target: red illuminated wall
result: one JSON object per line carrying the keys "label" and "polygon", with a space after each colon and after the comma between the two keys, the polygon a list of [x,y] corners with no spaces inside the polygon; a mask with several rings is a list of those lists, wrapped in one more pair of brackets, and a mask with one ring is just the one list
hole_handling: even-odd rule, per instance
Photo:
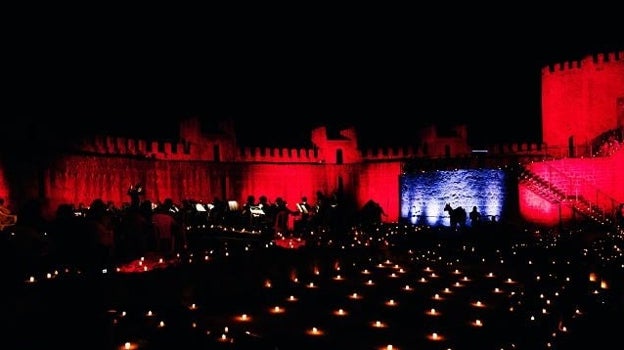
{"label": "red illuminated wall", "polygon": [[559,146],[565,150],[568,146],[568,140],[572,137],[576,146],[590,145],[593,140],[603,132],[615,129],[619,126],[624,126],[624,116],[618,116],[618,101],[624,100],[624,51],[619,53],[599,54],[586,57],[579,61],[573,61],[562,63],[547,67],[542,70],[542,87],[541,96],[543,141],[550,147]]}
{"label": "red illuminated wall", "polygon": [[572,216],[572,209],[564,205],[555,204],[548,201],[520,183],[519,188],[519,206],[522,219],[537,225],[551,226],[555,226],[561,223],[561,222],[569,220]]}
{"label": "red illuminated wall", "polygon": [[[311,134],[312,149],[286,148],[238,148],[233,126],[229,122],[222,123],[217,131],[208,135],[203,134],[198,119],[192,118],[180,124],[180,140],[176,144],[105,136],[85,141],[74,154],[62,157],[47,167],[40,179],[41,196],[47,200],[51,213],[61,203],[88,204],[96,197],[119,205],[130,200],[126,192],[130,185],[141,181],[146,187],[146,198],[157,203],[169,197],[178,203],[187,198],[209,202],[215,197],[242,202],[250,195],[257,197],[264,195],[272,202],[278,197],[285,199],[292,210],[303,195],[312,203],[318,190],[329,196],[339,190],[358,208],[369,200],[377,201],[387,213],[386,221],[396,221],[399,217],[399,179],[402,164],[409,159],[418,158],[472,157],[465,126],[457,127],[455,137],[438,137],[435,127],[414,132],[420,143],[417,147],[368,149],[360,150],[355,128],[345,128],[337,138],[330,138],[325,127],[314,129]],[[492,154],[540,155],[560,147],[567,150],[569,137],[573,137],[575,145],[589,144],[602,133],[624,125],[624,51],[617,54],[589,56],[580,61],[557,65],[542,70],[542,128],[544,145],[501,145],[500,151],[494,148]],[[613,202],[624,202],[624,188],[621,184],[624,171],[624,148],[609,158],[569,159],[531,164],[530,169],[570,194],[578,194],[608,209]],[[572,211],[549,203],[528,189],[520,186],[518,195],[521,216],[529,222],[551,225],[571,217]],[[0,195],[10,193],[0,175]]]}
{"label": "red illuminated wall", "polygon": [[65,156],[46,171],[45,182],[46,197],[53,208],[63,203],[77,204],[82,203],[88,205],[93,199],[100,198],[106,201],[113,201],[117,206],[130,200],[127,191],[129,186],[141,182],[146,186],[146,198],[156,202],[169,198],[179,201],[186,198],[205,199],[213,199],[207,195],[218,195],[221,182],[228,172],[227,168],[213,166],[209,163],[197,162],[169,161],[165,162],[151,159],[137,159],[124,157],[84,156]]}
{"label": "red illuminated wall", "polygon": [[401,172],[400,163],[396,162],[389,162],[385,163],[372,163],[364,165],[359,177],[359,183],[357,193],[359,203],[364,203],[370,199],[380,204],[388,216],[385,220],[390,221],[396,221],[399,216],[399,200],[400,196],[399,181],[399,177]]}
{"label": "red illuminated wall", "polygon": [[[557,160],[537,162],[526,166],[531,172],[546,180],[553,186],[564,191],[569,196],[579,196],[597,205],[607,213],[612,213],[620,203],[624,203],[624,147],[612,156],[586,159],[578,158],[566,158]],[[558,205],[552,204],[524,186],[519,186],[520,211],[523,219],[540,224],[557,224],[561,218],[564,222],[572,218],[572,211],[564,206],[560,214]]]}
{"label": "red illuminated wall", "polygon": [[85,141],[80,149],[85,155],[69,155],[62,157],[45,171],[43,188],[51,213],[60,203],[88,204],[96,198],[114,202],[117,206],[130,201],[127,192],[130,185],[142,182],[146,189],[145,199],[158,203],[169,197],[178,203],[185,199],[191,199],[209,202],[215,198],[235,200],[242,204],[248,196],[253,195],[257,199],[264,194],[273,203],[278,196],[285,199],[292,210],[303,195],[313,204],[318,190],[325,195],[341,194],[344,203],[358,209],[371,199],[378,202],[387,214],[385,221],[397,221],[399,216],[399,179],[402,163],[412,157],[446,157],[449,149],[452,156],[464,156],[470,153],[466,140],[465,128],[459,127],[457,137],[437,137],[435,128],[426,130],[423,140],[429,144],[427,155],[413,148],[385,148],[362,151],[358,148],[355,128],[342,129],[338,138],[329,138],[326,129],[322,127],[313,130],[310,136],[315,149],[236,148],[236,139],[230,124],[226,124],[218,134],[202,135],[197,119],[181,123],[181,141],[176,144],[153,142],[113,137],[103,137]]}
{"label": "red illuminated wall", "polygon": [[0,197],[5,199],[5,202],[8,206],[11,202],[11,195],[9,190],[9,186],[7,185],[4,173],[4,167],[0,165]]}

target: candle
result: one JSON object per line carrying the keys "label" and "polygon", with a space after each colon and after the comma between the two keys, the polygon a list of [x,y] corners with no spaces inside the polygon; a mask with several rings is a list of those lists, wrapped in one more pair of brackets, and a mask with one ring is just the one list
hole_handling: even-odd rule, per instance
{"label": "candle", "polygon": [[384,347],[381,347],[380,350],[398,350],[398,348],[393,346],[392,344],[389,344]]}
{"label": "candle", "polygon": [[431,308],[427,313],[428,315],[433,316],[438,316],[442,314],[434,308]]}
{"label": "candle", "polygon": [[398,304],[393,300],[395,299],[392,299],[388,300],[385,304],[388,306],[395,306]]}
{"label": "candle", "polygon": [[430,340],[435,341],[440,341],[444,340],[444,337],[441,335],[435,332],[433,333],[432,333],[426,337]]}
{"label": "candle", "polygon": [[483,326],[483,322],[482,324],[481,320],[477,319],[473,322],[472,321],[472,325],[475,327],[481,327]]}
{"label": "candle", "polygon": [[346,316],[347,314],[347,312],[343,309],[339,309],[334,312],[334,315],[341,316]]}
{"label": "candle", "polygon": [[354,292],[355,293],[352,293],[349,297],[349,298],[354,299],[360,299],[361,297],[361,296]]}
{"label": "candle", "polygon": [[219,342],[228,342],[230,341],[226,334],[225,333],[221,335],[219,339]]}
{"label": "candle", "polygon": [[246,314],[243,314],[241,315],[237,317],[236,316],[236,321],[237,320],[241,322],[247,322],[251,320],[251,317]]}
{"label": "candle", "polygon": [[471,304],[475,307],[485,307],[485,305],[480,301],[475,301],[477,302]]}
{"label": "candle", "polygon": [[270,311],[271,313],[276,314],[280,314],[284,312],[284,309],[279,306],[276,306],[270,309]]}
{"label": "candle", "polygon": [[321,330],[316,327],[313,327],[305,333],[309,334],[307,335],[318,336],[323,335],[323,331]]}
{"label": "candle", "polygon": [[118,347],[118,349],[123,350],[133,350],[138,349],[138,345],[137,343],[129,342],[125,342],[124,344]]}
{"label": "candle", "polygon": [[372,323],[372,327],[377,328],[386,328],[386,324],[378,320]]}

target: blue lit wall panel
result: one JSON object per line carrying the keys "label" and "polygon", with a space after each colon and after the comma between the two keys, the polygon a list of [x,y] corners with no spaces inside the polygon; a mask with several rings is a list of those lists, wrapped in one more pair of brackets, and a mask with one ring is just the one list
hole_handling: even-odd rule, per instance
{"label": "blue lit wall panel", "polygon": [[[452,207],[462,206],[469,213],[475,205],[483,218],[490,220],[493,216],[497,220],[504,219],[500,216],[505,212],[504,204],[508,194],[506,186],[506,173],[499,169],[471,169],[467,170],[443,171],[429,171],[416,174],[403,174],[400,179],[400,219],[411,223],[434,226],[450,226],[448,213],[443,210],[446,203],[450,203]],[[466,223],[470,226],[470,219]]]}

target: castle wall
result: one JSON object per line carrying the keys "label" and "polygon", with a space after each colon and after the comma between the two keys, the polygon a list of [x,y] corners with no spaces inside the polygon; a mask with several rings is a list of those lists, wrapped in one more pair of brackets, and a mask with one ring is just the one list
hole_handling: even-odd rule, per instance
{"label": "castle wall", "polygon": [[[319,190],[326,195],[332,195],[339,191],[349,194],[359,192],[357,185],[360,172],[360,165],[312,164],[284,164],[278,165],[267,163],[222,163],[169,161],[118,157],[84,156],[75,155],[64,157],[47,170],[44,185],[51,211],[61,204],[67,203],[87,205],[96,198],[114,202],[117,207],[129,202],[128,187],[140,182],[144,184],[146,190],[144,199],[157,203],[169,197],[178,203],[185,199],[192,199],[209,202],[215,198],[235,200],[242,204],[248,195],[253,195],[257,198],[264,194],[272,203],[279,196],[290,203],[289,207],[294,210],[294,204],[306,195],[312,203]],[[370,194],[364,193],[356,197],[370,198]]]}
{"label": "castle wall", "polygon": [[[571,198],[581,197],[598,206],[607,213],[613,213],[619,204],[624,202],[624,150],[622,148],[612,156],[586,159],[578,158],[565,158],[556,160],[536,162],[526,166],[528,169],[547,181],[555,187],[563,191]],[[559,220],[558,206],[553,205],[535,194],[531,190],[520,186],[519,191],[521,216],[526,220],[539,223],[543,221]],[[565,221],[571,219],[572,213],[564,207],[560,217]]]}
{"label": "castle wall", "polygon": [[562,205],[552,203],[537,194],[523,184],[519,184],[518,193],[520,217],[527,222],[533,223],[537,225],[554,227],[558,225],[563,221],[567,221],[571,219],[573,214],[572,209]]}
{"label": "castle wall", "polygon": [[[248,195],[258,197],[265,195],[272,203],[278,197],[285,199],[291,207],[305,195],[311,203],[318,191],[326,195],[339,194],[346,204],[359,208],[370,199],[379,203],[388,215],[384,220],[395,221],[399,216],[399,178],[403,163],[413,158],[476,159],[467,142],[466,127],[458,126],[455,137],[440,137],[434,127],[420,131],[418,147],[359,149],[355,128],[344,129],[336,139],[330,139],[324,126],[311,132],[312,149],[288,148],[238,148],[233,126],[228,123],[221,124],[215,134],[204,135],[196,118],[180,124],[180,141],[176,143],[123,138],[108,136],[85,140],[74,153],[59,157],[42,170],[35,166],[22,176],[36,179],[39,195],[47,200],[51,210],[64,203],[87,204],[97,198],[112,202],[119,206],[129,201],[127,190],[130,185],[142,182],[146,189],[145,199],[158,203],[169,197],[178,203],[187,198],[207,202],[217,198],[244,202]],[[614,54],[589,56],[579,61],[545,67],[542,71],[542,124],[543,144],[508,144],[494,145],[485,150],[490,155],[528,160],[545,156],[566,157],[570,138],[576,148],[589,145],[600,134],[624,125],[624,51]],[[565,158],[554,161],[532,163],[530,169],[572,195],[579,195],[605,208],[624,201],[624,188],[621,184],[624,171],[624,149],[607,158]],[[521,185],[518,189],[520,214],[525,220],[552,225],[572,216],[571,211],[549,203]],[[10,198],[12,186],[0,177],[0,194]],[[11,183],[17,180],[17,176],[11,176]]]}
{"label": "castle wall", "polygon": [[46,169],[44,180],[44,190],[52,210],[60,204],[66,203],[77,204],[82,203],[87,205],[93,200],[97,198],[112,202],[119,206],[130,201],[127,192],[129,186],[139,183],[144,183],[146,190],[145,198],[157,202],[163,201],[166,197],[180,201],[187,198],[210,199],[220,194],[220,184],[228,170],[221,166],[215,167],[209,163],[201,162],[163,161],[136,158],[70,155],[59,159],[55,164]]}
{"label": "castle wall", "polygon": [[541,74],[541,91],[542,129],[543,141],[550,147],[559,146],[564,148],[568,147],[569,138],[573,138],[574,145],[586,145],[602,133],[624,125],[624,120],[618,120],[618,99],[624,99],[624,51],[619,53],[599,54],[588,56],[579,61],[573,61],[557,64],[543,68]]}
{"label": "castle wall", "polygon": [[357,191],[357,199],[360,206],[370,200],[377,202],[384,210],[387,216],[382,218],[385,221],[396,221],[399,217],[399,201],[400,197],[399,178],[401,171],[402,162],[377,162],[373,163],[367,163],[363,165],[361,169]]}
{"label": "castle wall", "polygon": [[[387,213],[386,221],[396,221],[399,216],[399,178],[403,162],[414,157],[437,158],[428,153],[423,154],[411,148],[384,148],[360,152],[348,147],[355,144],[348,140],[316,140],[318,145],[334,151],[346,149],[347,161],[337,165],[337,155],[326,152],[302,149],[242,149],[237,152],[236,161],[196,160],[190,159],[186,149],[159,146],[158,156],[146,157],[136,153],[127,153],[134,148],[125,146],[135,144],[140,152],[144,143],[106,137],[100,145],[109,145],[100,149],[101,154],[78,154],[61,157],[56,164],[47,169],[44,178],[45,195],[53,210],[60,203],[89,204],[95,197],[114,202],[118,206],[129,201],[127,190],[130,185],[142,182],[146,188],[146,198],[156,203],[171,197],[176,203],[188,198],[208,202],[215,198],[235,200],[242,204],[249,194],[258,197],[264,194],[272,203],[278,197],[285,199],[291,207],[305,195],[312,202],[317,191],[329,196],[341,190],[350,204],[358,208],[369,200],[377,201]],[[605,198],[613,196],[619,201],[624,201],[624,194],[618,185],[623,180],[617,175],[623,173],[622,151],[609,158],[583,159],[564,159],[557,161],[533,163],[530,169],[570,193],[577,193],[591,200],[598,196],[602,205]],[[559,208],[551,208],[550,204],[519,188],[520,208],[525,219],[541,223],[549,223],[560,220]],[[547,151],[546,145],[530,144],[502,144],[493,146],[489,151],[491,155],[540,155]],[[441,139],[437,141],[433,137],[429,142],[452,146],[451,157],[465,156],[467,146],[456,140]],[[569,179],[583,179],[595,187],[580,186]],[[565,176],[553,176],[552,172],[559,172]],[[447,149],[443,145],[436,149]],[[211,144],[205,141],[195,143]]]}
{"label": "castle wall", "polygon": [[11,194],[10,189],[6,180],[5,177],[3,164],[0,164],[0,198],[4,198],[7,205],[11,203]]}

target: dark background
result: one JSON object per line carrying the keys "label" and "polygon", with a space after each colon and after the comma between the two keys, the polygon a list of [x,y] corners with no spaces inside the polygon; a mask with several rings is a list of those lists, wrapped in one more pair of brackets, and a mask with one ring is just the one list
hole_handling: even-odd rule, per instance
{"label": "dark background", "polygon": [[224,9],[123,8],[15,10],[7,15],[11,20],[5,33],[4,68],[5,101],[2,113],[6,131],[3,140],[20,145],[54,144],[96,133],[175,140],[178,119],[195,114],[210,122],[227,118],[235,119],[241,145],[306,145],[311,127],[318,125],[338,126],[355,125],[360,134],[362,146],[409,144],[415,128],[432,123],[442,126],[467,123],[471,142],[478,144],[511,141],[540,141],[540,69],[548,64],[579,59],[594,53],[624,50],[620,19],[610,19],[617,11],[606,9],[562,13],[562,8],[549,12],[544,8],[496,8],[445,4],[438,9],[362,7],[326,8],[263,7]]}

